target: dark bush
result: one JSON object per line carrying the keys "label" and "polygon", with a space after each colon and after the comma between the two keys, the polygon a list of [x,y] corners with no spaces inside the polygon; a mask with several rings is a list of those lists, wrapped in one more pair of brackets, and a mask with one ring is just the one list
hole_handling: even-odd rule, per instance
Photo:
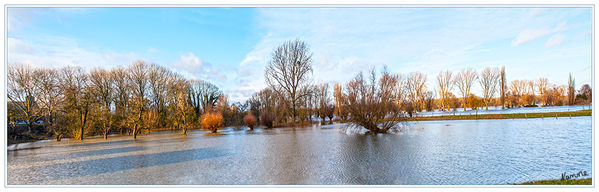
{"label": "dark bush", "polygon": [[273,126],[273,124],[274,116],[272,112],[265,111],[260,114],[260,118],[262,125],[269,127],[267,128],[272,128]]}

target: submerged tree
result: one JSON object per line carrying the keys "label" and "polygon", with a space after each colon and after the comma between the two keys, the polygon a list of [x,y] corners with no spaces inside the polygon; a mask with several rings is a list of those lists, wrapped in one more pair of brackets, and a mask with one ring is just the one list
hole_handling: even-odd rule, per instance
{"label": "submerged tree", "polygon": [[102,127],[102,134],[104,135],[104,139],[108,139],[108,134],[112,127],[112,116],[111,109],[112,103],[114,99],[114,86],[113,79],[109,71],[104,69],[98,68],[94,69],[90,72],[91,89],[96,99],[100,104],[101,117]]}
{"label": "submerged tree", "polygon": [[292,121],[295,122],[297,114],[298,99],[307,95],[301,93],[300,91],[310,84],[310,77],[312,70],[312,54],[305,42],[298,40],[291,40],[293,41],[288,41],[276,48],[272,54],[272,58],[267,67],[266,66],[265,76],[266,82],[269,86],[272,89],[279,93],[285,94],[285,98],[291,99],[289,100],[292,117]]}
{"label": "submerged tree", "polygon": [[329,102],[330,102],[329,93],[329,87],[327,83],[325,83],[318,86],[319,109],[319,115],[322,121],[321,120],[321,124],[323,124],[325,123],[325,119],[328,115],[329,108],[333,108],[332,107]]}
{"label": "submerged tree", "polygon": [[346,93],[344,99],[344,103],[349,114],[351,114],[349,118],[350,123],[354,125],[364,127],[374,134],[381,133],[387,133],[391,129],[396,128],[399,122],[399,118],[402,116],[398,106],[394,104],[395,88],[397,81],[396,76],[391,75],[387,71],[383,71],[381,77],[377,80],[375,71],[373,69],[368,80],[364,79],[362,73],[360,73],[346,85]]}
{"label": "submerged tree", "polygon": [[59,74],[57,70],[53,69],[39,69],[35,71],[37,89],[39,93],[37,101],[45,108],[45,113],[47,117],[47,123],[46,130],[54,134],[55,140],[60,141],[64,132],[64,127],[60,126],[56,126],[56,119],[57,113],[60,109],[61,97],[61,92],[59,88]]}
{"label": "submerged tree", "polygon": [[61,74],[61,85],[64,96],[64,111],[68,114],[67,117],[70,117],[71,121],[75,123],[73,132],[75,138],[82,140],[84,139],[85,131],[85,127],[87,126],[89,114],[91,109],[91,106],[94,102],[93,92],[90,85],[89,79],[89,75],[85,73],[81,67],[67,67],[62,69]]}
{"label": "submerged tree", "polygon": [[128,69],[129,71],[128,79],[130,83],[128,83],[132,86],[133,100],[135,108],[136,116],[134,120],[135,123],[132,130],[133,134],[133,139],[136,139],[138,132],[144,127],[143,116],[146,109],[146,100],[148,93],[147,88],[148,90],[148,66],[145,62],[141,61],[137,61]]}

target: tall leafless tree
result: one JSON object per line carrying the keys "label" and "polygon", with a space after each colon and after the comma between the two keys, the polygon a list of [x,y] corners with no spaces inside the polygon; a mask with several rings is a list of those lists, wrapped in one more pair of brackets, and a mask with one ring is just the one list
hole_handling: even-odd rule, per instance
{"label": "tall leafless tree", "polygon": [[60,80],[63,93],[64,94],[65,110],[66,113],[75,113],[77,117],[75,135],[78,140],[83,140],[85,135],[85,129],[88,123],[88,119],[90,111],[91,106],[94,101],[93,93],[90,84],[89,79],[89,75],[85,72],[83,68],[79,67],[66,67],[61,70],[61,75]]}
{"label": "tall leafless tree", "polygon": [[111,110],[114,99],[114,84],[113,77],[110,72],[104,69],[100,68],[95,69],[91,70],[90,75],[91,84],[91,88],[96,99],[100,103],[100,107],[102,123],[102,132],[105,140],[108,139],[108,134],[112,128],[112,122],[113,116]]}
{"label": "tall leafless tree", "polygon": [[505,107],[505,103],[506,101],[505,96],[506,98],[507,85],[505,71],[505,66],[502,66],[500,74],[500,100],[502,109],[506,108]]}
{"label": "tall leafless tree", "polygon": [[148,96],[148,87],[149,83],[148,78],[149,74],[148,65],[143,61],[135,61],[128,69],[129,74],[128,77],[129,83],[132,87],[132,91],[133,99],[137,116],[134,121],[135,123],[132,130],[133,134],[133,139],[136,139],[138,133],[144,126],[143,115],[146,110],[146,100]]}
{"label": "tall leafless tree", "polygon": [[[549,88],[548,79],[546,78],[539,78],[536,84],[539,91],[539,96],[542,98],[545,98],[545,94],[547,93],[547,89]],[[547,102],[543,99],[543,105],[547,105]]]}
{"label": "tall leafless tree", "polygon": [[156,126],[161,127],[165,125],[166,117],[166,99],[168,90],[167,88],[169,79],[172,75],[172,72],[164,67],[155,64],[149,65],[148,81],[149,79],[150,96],[152,108],[153,112],[158,116],[156,120]]}
{"label": "tall leafless tree", "polygon": [[47,117],[47,125],[46,129],[52,133],[53,133],[57,141],[60,141],[63,133],[63,128],[55,125],[56,120],[56,116],[60,106],[61,100],[61,92],[59,88],[59,75],[57,69],[37,69],[35,72],[37,90],[39,91],[37,102],[41,104],[45,109],[45,113]]}
{"label": "tall leafless tree", "polygon": [[328,83],[323,83],[318,86],[318,95],[317,95],[319,99],[319,115],[322,120],[321,123],[323,124],[325,123],[325,119],[327,116],[328,110],[329,112],[330,105],[329,88]]}
{"label": "tall leafless tree", "polygon": [[266,68],[265,75],[266,83],[274,90],[280,93],[285,93],[285,98],[286,96],[289,100],[293,122],[295,122],[297,114],[297,110],[296,108],[298,99],[305,96],[300,93],[299,91],[310,84],[310,77],[312,70],[312,54],[309,49],[307,44],[305,42],[298,40],[293,40],[284,43],[273,51],[271,60]]}
{"label": "tall leafless tree", "polygon": [[412,72],[409,76],[406,83],[408,94],[408,98],[410,102],[414,105],[417,111],[421,111],[424,107],[424,98],[425,100],[424,94],[427,90],[427,88],[425,84],[426,82],[426,76],[423,74],[419,72]]}
{"label": "tall leafless tree", "polygon": [[11,102],[11,104],[21,112],[26,123],[28,129],[28,133],[31,133],[32,123],[38,120],[41,116],[41,111],[39,107],[35,103],[35,99],[39,96],[39,91],[35,85],[36,82],[35,71],[34,69],[28,66],[22,65],[9,65],[8,70],[8,88],[7,92],[8,98]]}
{"label": "tall leafless tree", "polygon": [[488,111],[488,105],[490,101],[494,95],[496,91],[500,74],[499,70],[497,68],[493,68],[487,67],[480,73],[479,78],[479,82],[481,86],[483,94],[483,99],[486,111],[487,109]]}
{"label": "tall leafless tree", "polygon": [[115,108],[114,113],[115,118],[114,119],[114,124],[118,125],[120,130],[122,134],[127,125],[127,119],[129,119],[130,105],[131,87],[128,80],[129,79],[127,70],[123,67],[116,67],[110,71],[112,80],[114,81],[114,104]]}
{"label": "tall leafless tree", "polygon": [[568,84],[568,88],[567,92],[568,94],[568,105],[574,105],[575,97],[575,81],[572,77],[571,73],[569,75]]}
{"label": "tall leafless tree", "polygon": [[437,81],[439,88],[439,92],[440,100],[442,111],[445,111],[445,109],[449,109],[449,103],[448,98],[449,94],[453,88],[455,81],[452,77],[452,72],[448,71],[444,71],[446,72],[440,72],[437,76]]}
{"label": "tall leafless tree", "polygon": [[195,112],[198,116],[203,113],[208,107],[214,107],[216,104],[219,97],[223,94],[217,86],[206,81],[200,80],[191,80],[190,82],[189,95],[189,99],[193,108]]}
{"label": "tall leafless tree", "polygon": [[472,69],[464,69],[457,74],[456,79],[455,81],[459,91],[460,91],[462,98],[464,111],[466,111],[466,107],[468,106],[467,101],[468,103],[468,98],[471,92],[472,85],[475,81],[477,78],[477,73]]}

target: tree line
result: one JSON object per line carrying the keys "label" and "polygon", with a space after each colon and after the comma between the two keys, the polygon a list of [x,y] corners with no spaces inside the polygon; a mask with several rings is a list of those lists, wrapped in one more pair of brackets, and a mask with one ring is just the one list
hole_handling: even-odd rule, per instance
{"label": "tree line", "polygon": [[[317,84],[312,84],[312,55],[307,44],[299,40],[292,40],[286,42],[273,50],[272,57],[265,70],[265,76],[268,87],[254,94],[249,100],[250,109],[259,119],[268,118],[270,123],[280,124],[312,121],[312,117],[320,117],[322,123],[328,117],[330,123],[335,116],[343,121],[347,121],[366,128],[373,132],[384,132],[395,125],[387,125],[388,119],[398,119],[404,116],[411,116],[416,112],[439,110],[443,111],[458,110],[458,108],[477,110],[483,107],[487,110],[489,106],[500,106],[504,108],[563,105],[589,104],[591,100],[591,87],[586,83],[576,92],[574,80],[570,74],[567,85],[550,85],[547,78],[540,78],[536,80],[517,80],[507,81],[504,67],[500,68],[488,67],[478,71],[474,69],[465,69],[457,72],[441,71],[436,77],[436,87],[431,88],[427,87],[427,76],[419,71],[406,74],[391,74],[385,67],[378,76],[374,67],[370,71],[367,79],[361,72],[349,82],[345,84],[336,83],[331,85],[327,83]],[[482,94],[478,96],[471,91],[474,86],[479,86]],[[454,95],[455,90],[459,95]]]}
{"label": "tree line", "polygon": [[[399,121],[417,112],[438,110],[443,111],[455,110],[459,108],[477,110],[483,107],[498,106],[505,108],[519,107],[586,104],[591,102],[591,87],[586,83],[576,92],[574,79],[570,75],[567,85],[550,85],[546,77],[535,80],[507,80],[504,67],[500,68],[487,67],[480,71],[465,69],[457,72],[441,71],[436,77],[436,87],[427,88],[427,76],[419,71],[406,74],[390,73],[385,66],[379,74],[373,67],[365,76],[361,71],[347,83],[328,83],[314,84],[312,78],[312,53],[306,43],[298,39],[285,42],[273,50],[271,59],[265,69],[266,88],[254,94],[246,101],[229,105],[228,97],[215,85],[203,80],[189,80],[162,66],[138,61],[127,67],[118,67],[108,70],[97,68],[87,72],[80,67],[66,67],[59,69],[34,68],[22,65],[8,65],[8,111],[9,127],[14,131],[18,124],[24,124],[29,134],[36,121],[44,119],[44,129],[58,140],[64,135],[81,140],[85,135],[102,134],[106,140],[109,133],[131,134],[135,140],[140,131],[161,128],[179,130],[185,135],[189,129],[203,128],[215,133],[219,127],[244,124],[251,129],[259,124],[268,128],[310,122],[317,117],[322,124],[332,123],[334,118],[368,129],[371,133],[384,133],[396,127]],[[478,96],[471,91],[474,86],[479,86],[482,94]],[[459,95],[454,95],[455,90]]]}
{"label": "tree line", "polygon": [[26,127],[25,133],[32,133],[32,129],[39,120],[43,120],[43,130],[60,141],[64,135],[81,140],[87,135],[102,134],[106,140],[110,133],[130,134],[135,139],[141,131],[153,129],[164,129],[179,130],[185,135],[188,129],[197,128],[205,128],[215,132],[217,127],[229,125],[237,125],[243,123],[244,112],[247,105],[236,103],[230,106],[228,102],[228,97],[215,85],[203,80],[189,80],[166,68],[155,64],[148,64],[143,61],[138,61],[127,67],[118,67],[108,70],[101,68],[95,68],[87,72],[82,67],[64,67],[59,69],[49,68],[36,68],[24,65],[9,65],[7,93],[9,101],[7,105],[8,109],[9,137],[21,134],[16,129],[20,127]]}

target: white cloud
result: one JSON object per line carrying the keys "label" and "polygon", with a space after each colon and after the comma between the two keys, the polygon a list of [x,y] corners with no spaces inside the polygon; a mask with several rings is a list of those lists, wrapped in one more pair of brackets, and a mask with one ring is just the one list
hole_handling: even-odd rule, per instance
{"label": "white cloud", "polygon": [[76,40],[68,38],[55,36],[44,36],[37,39],[24,40],[16,38],[8,38],[8,53],[7,58],[9,64],[25,64],[33,66],[42,67],[80,66],[88,69],[96,67],[111,68],[120,65],[127,65],[141,58],[139,55],[132,53],[119,53],[111,51],[94,51],[83,48],[79,46]]}
{"label": "white cloud", "polygon": [[514,47],[533,40],[538,38],[549,34],[553,32],[553,30],[547,29],[526,29],[521,32],[518,35],[514,41],[512,41],[511,46]]}
{"label": "white cloud", "polygon": [[185,75],[189,78],[194,79],[198,79],[207,80],[212,82],[218,85],[222,85],[222,82],[228,78],[221,71],[219,68],[212,66],[212,64],[204,61],[194,54],[192,53],[188,53],[186,54],[180,54],[179,59],[174,64],[174,70]]}
{"label": "white cloud", "polygon": [[519,33],[517,37],[511,42],[511,46],[514,47],[522,44],[536,39],[547,35],[559,32],[568,30],[580,26],[580,24],[571,25],[567,25],[567,24],[566,20],[562,22],[557,24],[554,28],[550,29],[551,28],[537,29],[525,29]]}
{"label": "white cloud", "polygon": [[559,45],[565,40],[566,36],[560,33],[561,34],[556,34],[549,38],[549,40],[545,43],[545,47],[550,47]]}

